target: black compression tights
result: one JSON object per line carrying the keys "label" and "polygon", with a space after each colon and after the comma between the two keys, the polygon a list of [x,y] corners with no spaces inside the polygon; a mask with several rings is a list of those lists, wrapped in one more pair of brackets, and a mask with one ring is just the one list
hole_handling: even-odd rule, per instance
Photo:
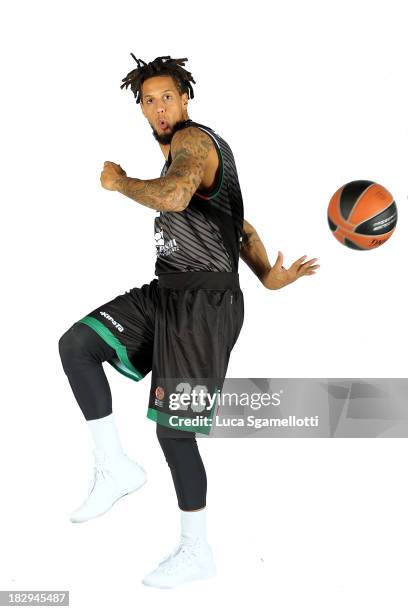
{"label": "black compression tights", "polygon": [[[112,413],[112,398],[109,384],[101,362],[114,358],[115,352],[96,332],[86,325],[81,323],[76,323],[63,334],[59,341],[59,351],[64,371],[67,376],[72,390],[86,420],[91,420],[105,417]],[[198,448],[195,433],[178,430],[174,430],[169,438],[169,429],[157,424],[156,433],[160,444],[171,472],[180,509],[187,511],[202,509],[206,504],[207,481],[205,469]]]}

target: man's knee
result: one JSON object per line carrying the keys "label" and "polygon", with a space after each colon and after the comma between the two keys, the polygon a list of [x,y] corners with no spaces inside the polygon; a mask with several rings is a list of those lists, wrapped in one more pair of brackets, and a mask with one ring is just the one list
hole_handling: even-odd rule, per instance
{"label": "man's knee", "polygon": [[171,471],[180,509],[188,511],[200,509],[206,506],[206,500],[207,482],[205,468],[198,449],[195,433],[169,429],[157,424],[156,431],[158,439],[163,451],[168,465]]}
{"label": "man's knee", "polygon": [[84,352],[84,346],[80,339],[81,331],[75,326],[78,324],[73,324],[60,338],[58,344],[59,353],[64,370],[67,374],[74,367],[76,362]]}
{"label": "man's knee", "polygon": [[91,365],[99,364],[103,361],[113,357],[114,351],[95,331],[88,326],[82,323],[76,322],[60,337],[58,345],[60,356],[64,370],[67,373],[76,368],[81,368]]}
{"label": "man's knee", "polygon": [[169,427],[166,427],[156,422],[156,435],[160,442],[164,440],[185,439],[191,439],[195,440],[196,436],[195,432],[181,430],[173,429]]}
{"label": "man's knee", "polygon": [[199,454],[195,433],[179,430],[173,430],[156,423],[156,434],[160,445],[165,456],[167,462],[170,467],[177,467],[190,460],[192,456],[200,455]]}

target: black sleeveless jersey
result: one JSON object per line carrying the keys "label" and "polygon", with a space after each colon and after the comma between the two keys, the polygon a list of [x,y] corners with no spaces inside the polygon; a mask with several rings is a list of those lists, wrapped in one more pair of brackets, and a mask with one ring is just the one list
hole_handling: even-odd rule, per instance
{"label": "black sleeveless jersey", "polygon": [[[219,158],[219,166],[214,189],[210,191],[197,190],[193,195],[187,207],[182,212],[162,212],[155,218],[154,229],[157,255],[155,269],[156,276],[163,273],[196,271],[237,272],[244,214],[242,196],[233,154],[228,144],[211,128],[191,120],[187,120],[176,129],[194,126],[206,132],[213,139]],[[161,173],[161,177],[165,176],[172,162],[170,153]]]}

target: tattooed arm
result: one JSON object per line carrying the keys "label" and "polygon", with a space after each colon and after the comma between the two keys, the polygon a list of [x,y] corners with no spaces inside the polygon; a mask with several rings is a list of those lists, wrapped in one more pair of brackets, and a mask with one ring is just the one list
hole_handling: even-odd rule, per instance
{"label": "tattooed arm", "polygon": [[188,205],[194,193],[198,188],[202,180],[209,153],[213,146],[211,138],[199,128],[189,127],[175,132],[171,142],[172,162],[165,177],[148,180],[144,180],[128,177],[121,167],[111,162],[106,162],[101,177],[102,186],[115,190],[145,206],[159,211],[176,212],[184,210]]}
{"label": "tattooed arm", "polygon": [[240,250],[240,256],[259,279],[266,288],[271,289],[279,289],[305,275],[310,275],[314,274],[319,265],[311,265],[318,259],[316,258],[305,262],[306,255],[295,261],[289,269],[283,268],[283,255],[279,250],[277,259],[273,267],[269,262],[266,250],[255,228],[244,219],[243,224],[243,237]]}
{"label": "tattooed arm", "polygon": [[259,279],[262,283],[262,278],[267,274],[271,267],[266,250],[258,234],[253,226],[249,222],[244,219],[243,222],[243,235],[240,250],[240,256],[242,259]]}

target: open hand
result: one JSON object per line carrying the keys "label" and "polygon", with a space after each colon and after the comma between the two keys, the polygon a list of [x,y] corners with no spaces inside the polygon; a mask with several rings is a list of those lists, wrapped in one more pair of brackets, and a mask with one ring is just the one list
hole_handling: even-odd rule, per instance
{"label": "open hand", "polygon": [[315,274],[316,269],[320,267],[319,265],[312,265],[317,261],[317,257],[308,261],[302,261],[306,259],[306,255],[296,260],[287,270],[283,265],[283,254],[279,251],[275,264],[265,273],[261,280],[264,286],[269,289],[279,289],[293,282],[302,276]]}

